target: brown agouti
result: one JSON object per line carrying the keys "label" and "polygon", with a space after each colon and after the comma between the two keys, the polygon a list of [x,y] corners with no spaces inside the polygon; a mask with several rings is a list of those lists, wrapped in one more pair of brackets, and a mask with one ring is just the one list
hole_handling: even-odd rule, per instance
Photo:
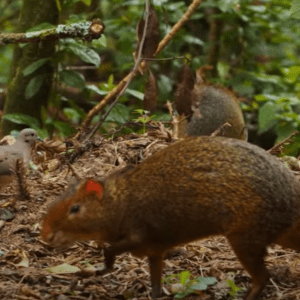
{"label": "brown agouti", "polygon": [[133,169],[129,168],[107,177],[103,182],[88,179],[72,186],[64,196],[53,204],[45,218],[41,234],[44,240],[55,246],[67,245],[77,240],[96,240],[109,243],[110,247],[105,252],[106,266],[111,269],[116,255],[126,252],[139,256],[147,256],[149,260],[153,297],[159,297],[161,290],[161,278],[164,253],[175,246],[213,235],[222,235],[226,236],[238,258],[252,278],[253,284],[245,299],[250,300],[256,299],[270,278],[264,262],[267,246],[274,243],[300,251],[300,184],[290,170],[275,158],[259,147],[236,139],[203,136],[188,138],[158,152]]}
{"label": "brown agouti", "polygon": [[200,75],[201,71],[197,72],[197,79],[195,84],[194,81],[192,72],[185,64],[180,72],[179,83],[176,90],[175,99],[176,108],[182,125],[179,125],[179,138],[183,135],[194,136],[208,136],[220,128],[226,123],[230,125],[222,129],[218,135],[244,140],[247,140],[247,131],[239,102],[234,93],[227,89],[206,82]]}
{"label": "brown agouti", "polygon": [[233,93],[226,89],[208,84],[201,84],[198,88],[194,88],[193,109],[193,114],[187,128],[187,134],[190,136],[210,135],[226,123],[231,125],[223,129],[219,135],[223,135],[227,137],[235,138],[243,140],[247,140],[247,133],[241,109],[237,100]]}

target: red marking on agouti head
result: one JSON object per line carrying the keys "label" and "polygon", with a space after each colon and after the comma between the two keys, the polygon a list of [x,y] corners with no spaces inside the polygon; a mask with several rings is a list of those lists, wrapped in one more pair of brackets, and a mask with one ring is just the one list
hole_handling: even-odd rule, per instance
{"label": "red marking on agouti head", "polygon": [[103,189],[101,185],[98,183],[94,181],[90,180],[88,180],[86,188],[87,193],[88,192],[92,192],[94,191],[101,197],[103,193]]}

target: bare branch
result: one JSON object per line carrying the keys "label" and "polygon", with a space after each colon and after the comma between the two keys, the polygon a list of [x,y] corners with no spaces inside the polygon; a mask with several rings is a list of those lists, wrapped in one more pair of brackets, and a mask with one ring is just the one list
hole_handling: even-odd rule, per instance
{"label": "bare branch", "polygon": [[[128,80],[130,82],[137,73],[132,70],[129,74],[124,77],[115,88],[108,93],[101,101],[100,103],[95,106],[92,110],[90,110],[82,124],[82,128],[86,128],[90,123],[94,115],[98,113],[108,104],[112,101],[114,97],[118,95],[127,84]],[[201,4],[202,0],[194,0],[188,8],[186,12],[159,44],[158,48],[154,56],[155,56],[164,49],[164,48],[181,28],[190,18],[196,10]],[[139,61],[142,69],[143,62],[139,60]]]}

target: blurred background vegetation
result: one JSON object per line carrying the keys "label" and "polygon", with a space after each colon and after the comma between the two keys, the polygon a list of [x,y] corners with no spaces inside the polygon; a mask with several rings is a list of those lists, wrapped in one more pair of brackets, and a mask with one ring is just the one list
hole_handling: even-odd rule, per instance
{"label": "blurred background vegetation", "polygon": [[[138,21],[144,13],[144,0],[48,0],[56,5],[50,11],[49,7],[44,21],[33,17],[35,24],[24,22],[24,6],[37,1],[27,0],[1,0],[0,5],[0,32],[12,33],[45,29],[62,24],[70,24],[100,18],[105,25],[105,33],[100,39],[87,42],[75,39],[64,39],[48,45],[47,49],[54,47],[52,52],[40,51],[41,47],[38,42],[34,47],[28,44],[10,45],[0,45],[0,108],[2,112],[2,133],[8,133],[22,124],[37,129],[42,136],[57,134],[63,136],[68,136],[76,131],[90,110],[132,69],[134,62],[132,53],[136,50],[136,29]],[[291,0],[203,0],[200,7],[157,58],[184,56],[189,58],[191,67],[195,70],[207,64],[214,65],[215,69],[209,75],[208,80],[233,89],[243,98],[242,107],[249,132],[249,141],[268,148],[278,141],[287,137],[300,126],[300,81],[300,21],[291,16]],[[158,107],[154,114],[153,120],[169,120],[170,116],[164,105],[167,100],[173,101],[179,71],[184,60],[154,61],[150,67],[158,82]],[[141,75],[134,78],[127,91],[114,108],[100,129],[104,133],[138,117],[132,111],[142,108],[146,79]],[[152,2],[158,14],[161,40],[185,12],[192,1],[154,0]],[[11,101],[10,90],[18,88],[13,80],[18,68],[17,53],[27,48],[41,53],[34,59],[27,60],[21,69],[24,86],[18,93],[18,98],[22,94],[22,103],[31,102],[35,96],[42,104],[37,116],[35,109],[22,110],[22,105],[13,105],[13,111],[6,102]],[[299,0],[295,0],[294,13],[296,17]],[[99,120],[101,116],[94,116],[93,123]],[[46,94],[45,84],[51,87]],[[8,125],[3,127],[3,119]]]}

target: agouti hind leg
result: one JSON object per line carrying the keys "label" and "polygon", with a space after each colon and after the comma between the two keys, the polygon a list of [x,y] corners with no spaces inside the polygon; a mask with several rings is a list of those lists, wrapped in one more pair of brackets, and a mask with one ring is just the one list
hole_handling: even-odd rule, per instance
{"label": "agouti hind leg", "polygon": [[250,275],[252,279],[252,286],[248,292],[247,297],[246,295],[245,300],[257,300],[260,294],[269,280],[269,273],[265,265],[264,258],[266,251],[266,247],[255,244],[247,243],[243,243],[246,237],[237,236],[236,234],[233,236],[228,238],[231,245],[234,251],[242,264],[246,270]]}
{"label": "agouti hind leg", "polygon": [[298,225],[291,228],[285,232],[277,239],[276,243],[280,245],[285,248],[289,248],[300,251],[300,225]]}
{"label": "agouti hind leg", "polygon": [[150,274],[151,278],[152,292],[152,298],[159,298],[161,295],[161,280],[163,261],[163,255],[155,255],[157,256],[153,256],[149,257]]}

